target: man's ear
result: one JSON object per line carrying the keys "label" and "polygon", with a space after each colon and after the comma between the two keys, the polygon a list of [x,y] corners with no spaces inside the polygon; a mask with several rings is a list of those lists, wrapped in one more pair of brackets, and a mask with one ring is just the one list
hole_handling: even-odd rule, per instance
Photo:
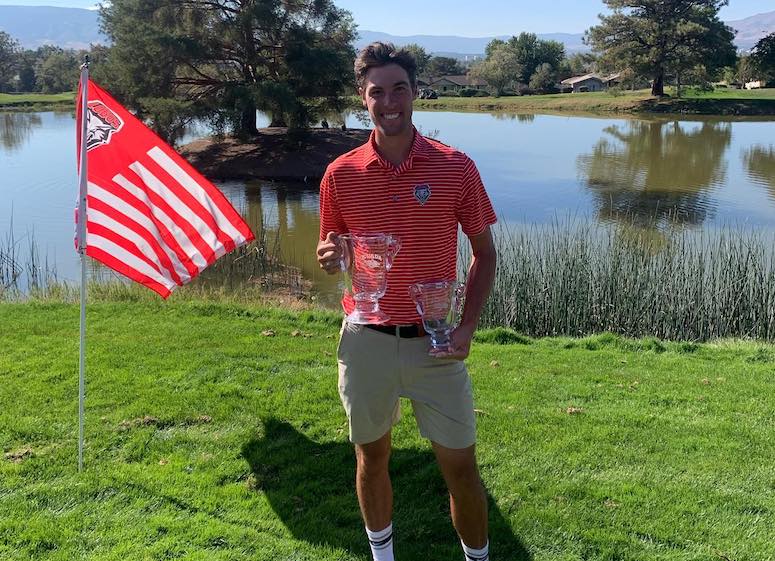
{"label": "man's ear", "polygon": [[363,87],[358,87],[358,94],[360,97],[364,108],[368,108],[365,100],[365,91]]}

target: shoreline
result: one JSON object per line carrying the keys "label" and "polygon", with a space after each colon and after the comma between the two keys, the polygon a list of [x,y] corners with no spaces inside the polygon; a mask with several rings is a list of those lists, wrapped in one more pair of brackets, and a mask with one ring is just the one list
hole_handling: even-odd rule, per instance
{"label": "shoreline", "polygon": [[307,134],[301,140],[293,141],[287,137],[287,129],[283,127],[259,129],[259,135],[246,142],[229,136],[218,139],[210,137],[198,139],[178,148],[179,153],[191,163],[201,173],[211,180],[244,180],[265,179],[304,182],[319,180],[330,162],[339,156],[365,143],[369,139],[370,129],[326,129],[318,128],[308,129]]}
{"label": "shoreline", "polygon": [[607,92],[568,94],[557,94],[505,97],[441,97],[432,100],[424,99],[415,101],[414,109],[427,110],[519,113],[605,116],[612,115],[632,115],[637,117],[668,114],[727,117],[742,116],[775,117],[775,90],[760,90],[761,93],[716,92],[705,97],[677,97],[654,98],[646,91],[624,92],[614,95]]}
{"label": "shoreline", "polygon": [[[636,116],[673,114],[727,117],[744,116],[775,117],[775,88],[757,90],[731,90],[719,89],[711,93],[697,94],[687,91],[683,97],[653,98],[648,90],[624,91],[616,93],[604,92],[491,97],[440,97],[436,99],[415,99],[414,110],[477,112],[493,112],[578,115],[582,116],[589,115],[631,114]],[[64,94],[0,94],[0,112],[62,110],[72,112],[75,108],[75,92]],[[354,109],[361,109],[361,103],[357,96],[349,96],[348,105]]]}

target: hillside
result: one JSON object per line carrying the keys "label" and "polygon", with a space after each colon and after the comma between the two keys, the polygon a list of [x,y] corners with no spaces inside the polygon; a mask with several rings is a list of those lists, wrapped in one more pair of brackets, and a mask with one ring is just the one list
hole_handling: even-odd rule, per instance
{"label": "hillside", "polygon": [[91,43],[105,43],[107,38],[99,32],[98,12],[94,10],[40,6],[0,6],[0,30],[7,32],[25,48],[36,48],[46,44],[56,45],[64,48],[87,49]]}
{"label": "hillside", "polygon": [[775,11],[758,14],[744,19],[726,22],[730,26],[737,31],[735,42],[738,48],[742,50],[750,50],[760,39],[769,34],[775,32]]}
{"label": "hillside", "polygon": [[[107,38],[99,32],[99,15],[97,11],[77,8],[14,6],[0,6],[0,30],[7,32],[26,48],[36,48],[47,43],[68,48],[88,48],[90,43],[105,43]],[[389,41],[399,45],[417,43],[431,53],[459,58],[482,55],[487,44],[496,37],[474,37],[422,35],[398,36],[372,30],[360,30],[359,39],[355,42],[358,48],[376,40]],[[760,38],[775,31],[775,10],[727,23],[737,31],[736,44],[740,50],[750,50]],[[569,54],[589,50],[582,40],[583,33],[550,33],[537,35],[542,39],[559,41],[564,44]],[[521,30],[515,28],[514,33],[518,34]],[[499,36],[501,40],[509,36]]]}

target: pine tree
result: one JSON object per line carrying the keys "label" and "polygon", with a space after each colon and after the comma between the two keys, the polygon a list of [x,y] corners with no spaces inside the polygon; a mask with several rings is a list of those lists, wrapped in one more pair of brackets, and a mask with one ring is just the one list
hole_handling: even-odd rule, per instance
{"label": "pine tree", "polygon": [[701,64],[709,70],[735,64],[736,56],[733,31],[717,18],[719,9],[727,4],[729,0],[604,0],[605,5],[613,11],[611,15],[600,16],[601,24],[587,30],[586,41],[602,54],[603,63],[613,67],[633,69],[637,73],[652,78],[652,96],[663,96],[665,78],[668,73],[680,74]]}

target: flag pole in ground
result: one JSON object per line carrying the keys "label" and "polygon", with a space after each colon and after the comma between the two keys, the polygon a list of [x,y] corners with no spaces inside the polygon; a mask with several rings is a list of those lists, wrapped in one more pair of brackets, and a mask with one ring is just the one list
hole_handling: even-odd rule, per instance
{"label": "flag pole in ground", "polygon": [[80,150],[79,159],[79,192],[77,230],[78,250],[81,263],[80,310],[80,338],[79,361],[79,430],[78,453],[78,472],[83,470],[85,375],[86,293],[86,207],[88,170],[87,169],[87,146],[86,139],[87,127],[88,73],[89,58],[86,54],[81,70],[80,84],[81,102]]}
{"label": "flag pole in ground", "polygon": [[77,215],[77,249],[81,258],[79,401],[79,473],[83,468],[86,323],[87,257],[153,290],[166,299],[175,288],[185,284],[220,257],[255,239],[251,229],[221,191],[203,176],[137,118],[89,78],[87,57],[82,65],[77,128],[80,190]]}

